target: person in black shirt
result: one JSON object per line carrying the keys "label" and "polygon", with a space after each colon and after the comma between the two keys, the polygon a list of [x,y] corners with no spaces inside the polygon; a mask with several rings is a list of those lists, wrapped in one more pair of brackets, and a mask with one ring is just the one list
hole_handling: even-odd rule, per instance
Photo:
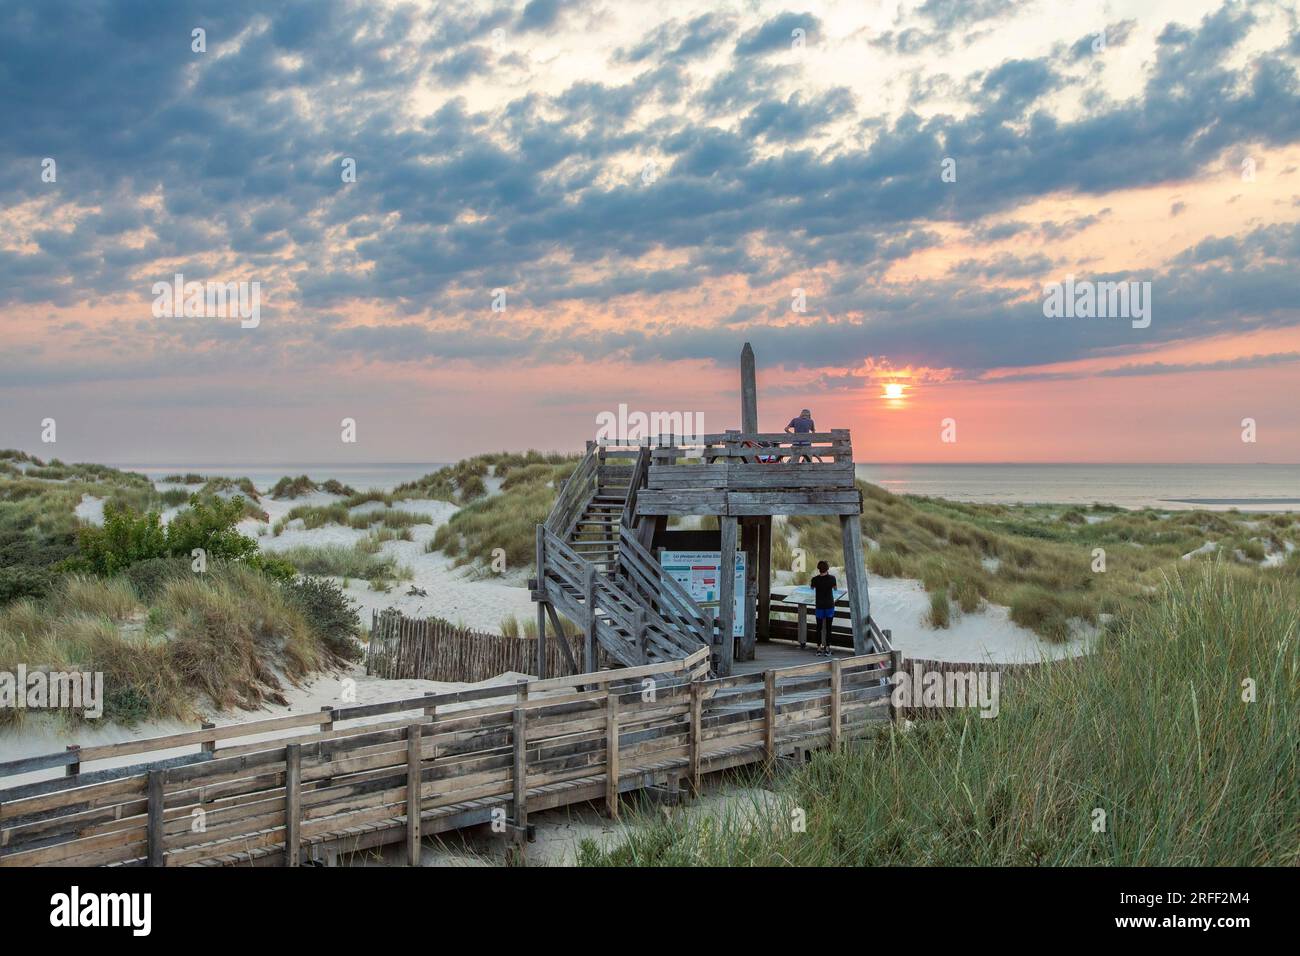
{"label": "person in black shirt", "polygon": [[811,578],[810,585],[815,593],[815,614],[818,642],[818,655],[830,656],[830,642],[831,628],[835,612],[835,597],[834,592],[837,586],[836,578],[829,574],[829,564],[821,560],[817,566],[819,574]]}

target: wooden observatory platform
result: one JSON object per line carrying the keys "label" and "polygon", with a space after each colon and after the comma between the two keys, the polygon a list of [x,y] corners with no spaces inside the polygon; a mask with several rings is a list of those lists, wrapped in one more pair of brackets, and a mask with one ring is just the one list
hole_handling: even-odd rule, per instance
{"label": "wooden observatory platform", "polygon": [[[837,616],[845,621],[855,655],[890,651],[887,635],[871,620],[860,525],[861,495],[855,484],[852,440],[846,428],[808,434],[758,432],[753,352],[747,344],[741,358],[742,429],[698,436],[659,434],[639,443],[589,442],[585,457],[560,491],[552,512],[537,531],[537,577],[530,583],[537,606],[539,677],[544,677],[547,624],[560,634],[563,614],[586,636],[586,661],[570,660],[574,672],[597,670],[599,648],[625,667],[680,659],[708,645],[713,673],[729,676],[738,662],[761,662],[759,646],[772,640],[774,599],[771,588],[772,520],[777,515],[831,515],[839,518],[843,554],[807,556],[809,570],[820,560],[842,565],[847,598]],[[736,567],[738,553],[746,554],[743,621],[735,620],[735,574],[718,574],[718,600],[702,607],[660,564],[663,550],[717,552],[719,568]],[[716,517],[718,528],[670,527],[670,519]]]}

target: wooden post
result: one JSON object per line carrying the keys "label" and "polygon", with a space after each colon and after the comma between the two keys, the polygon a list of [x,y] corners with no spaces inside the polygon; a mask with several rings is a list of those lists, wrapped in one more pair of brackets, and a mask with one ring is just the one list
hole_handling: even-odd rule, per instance
{"label": "wooden post", "polygon": [[[201,747],[201,751],[205,753],[214,754],[216,750],[217,745],[215,740],[207,740],[202,742]],[[215,729],[215,724],[210,722],[201,722],[201,729],[206,730]]]}
{"label": "wooden post", "polygon": [[808,626],[807,621],[807,605],[802,602],[798,604],[798,617],[797,631],[799,644],[801,648],[806,647]]}
{"label": "wooden post", "polygon": [[407,769],[406,802],[408,866],[419,866],[421,858],[421,799],[422,773],[421,769],[422,725],[417,722],[407,726]]}
{"label": "wooden post", "polygon": [[166,770],[148,770],[147,779],[147,827],[148,865],[152,867],[162,867],[166,866],[164,843],[164,789]]}
{"label": "wooden post", "polygon": [[333,730],[332,706],[327,705],[320,708],[322,713],[331,714],[330,718],[322,723],[320,727],[320,732],[328,732]]}
{"label": "wooden post", "polygon": [[737,517],[729,516],[720,516],[721,528],[721,543],[719,567],[720,629],[719,667],[718,672],[720,676],[730,676],[734,658],[734,592],[737,536]]}
{"label": "wooden post", "polygon": [[772,542],[772,516],[765,516],[759,519],[757,622],[756,641],[767,642],[770,638],[771,574]]}
{"label": "wooden post", "polygon": [[700,770],[702,742],[702,698],[703,688],[700,682],[692,680],[690,686],[690,727],[689,750],[689,786],[692,796],[698,796],[700,789]]}
{"label": "wooden post", "polygon": [[830,746],[833,752],[839,752],[841,741],[841,705],[842,665],[840,660],[836,658],[830,661],[831,689],[830,716]]}
{"label": "wooden post", "polygon": [[584,569],[584,601],[586,617],[585,628],[586,635],[585,652],[585,668],[588,673],[593,673],[598,670],[598,659],[597,622],[595,602],[596,584],[595,585],[596,570],[593,564],[587,563]]}
{"label": "wooden post", "polygon": [[764,747],[767,772],[771,772],[776,758],[776,672],[773,668],[765,671],[764,718]]}
{"label": "wooden post", "polygon": [[618,713],[619,705],[616,688],[611,685],[608,690],[606,698],[606,737],[607,759],[606,790],[606,814],[612,819],[617,820],[619,808],[618,804],[619,788],[619,718]]}
{"label": "wooden post", "polygon": [[742,549],[746,557],[745,584],[745,600],[743,606],[743,634],[740,641],[739,660],[752,661],[755,655],[758,565],[757,559],[759,532],[757,518],[745,518],[740,520]]}
{"label": "wooden post", "polygon": [[868,620],[870,612],[868,591],[862,547],[861,529],[858,515],[840,515],[845,565],[852,630],[854,655],[866,654],[869,634]]}
{"label": "wooden post", "polygon": [[285,753],[286,764],[285,785],[285,866],[296,867],[300,865],[301,783],[301,745],[297,743],[286,744]]}
{"label": "wooden post", "polygon": [[521,706],[516,706],[513,711],[512,745],[513,751],[513,797],[514,825],[522,831],[527,825],[527,812],[526,797],[527,793],[526,758],[526,722],[525,709]]}
{"label": "wooden post", "polygon": [[748,434],[759,433],[758,422],[756,388],[755,357],[751,346],[747,341],[743,346],[741,357],[742,431]]}
{"label": "wooden post", "polygon": [[545,603],[547,592],[545,576],[545,525],[539,524],[536,529],[537,588],[540,598],[537,610],[537,620],[536,675],[538,679],[546,679],[548,675],[546,663],[546,624]]}
{"label": "wooden post", "polygon": [[895,685],[894,679],[896,674],[903,669],[903,653],[899,650],[890,651],[889,678],[887,684],[891,691],[889,699],[889,712],[891,720],[897,720],[899,716],[898,711],[894,704],[892,690]]}
{"label": "wooden post", "polygon": [[[79,759],[69,763],[65,767],[65,776],[69,777],[79,775],[81,766]],[[67,745],[64,749],[68,752],[79,752],[81,748],[80,745]]]}

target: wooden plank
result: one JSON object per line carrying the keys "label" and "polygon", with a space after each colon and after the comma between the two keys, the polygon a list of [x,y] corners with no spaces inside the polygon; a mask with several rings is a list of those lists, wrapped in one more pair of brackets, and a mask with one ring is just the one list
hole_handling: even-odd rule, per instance
{"label": "wooden plank", "polygon": [[525,709],[517,706],[514,711],[512,740],[513,754],[513,809],[515,826],[522,828],[527,827],[527,771],[526,767],[527,739]]}
{"label": "wooden plank", "polygon": [[867,653],[870,634],[869,616],[870,612],[868,591],[859,518],[855,516],[842,516],[840,520],[845,572],[847,583],[854,652],[859,655]]}
{"label": "wooden plank", "polygon": [[619,808],[618,803],[620,769],[619,758],[619,703],[617,695],[609,693],[606,700],[606,811],[610,819],[617,820]]}
{"label": "wooden plank", "polygon": [[406,833],[408,866],[419,866],[421,858],[421,828],[420,793],[422,781],[421,768],[421,743],[423,728],[420,723],[409,725],[407,732],[406,799]]}
{"label": "wooden plank", "polygon": [[832,750],[838,752],[841,744],[841,700],[842,666],[838,659],[832,659],[831,664],[830,734],[830,745]]}
{"label": "wooden plank", "polygon": [[772,516],[765,516],[760,519],[758,583],[757,631],[756,640],[766,643],[770,638],[771,598]]}
{"label": "wooden plank", "polygon": [[700,792],[700,774],[702,703],[702,686],[697,680],[690,683],[690,718],[689,786],[693,796],[698,796]]}
{"label": "wooden plank", "polygon": [[166,865],[163,824],[164,820],[164,790],[166,770],[151,770],[148,774],[147,787],[148,813],[147,830],[148,852],[148,865],[152,867],[162,867]]}
{"label": "wooden plank", "polygon": [[764,748],[769,772],[774,765],[776,757],[776,687],[777,671],[768,669],[765,673],[764,721]]}
{"label": "wooden plank", "polygon": [[725,515],[720,518],[721,538],[719,577],[719,611],[721,644],[718,649],[718,673],[725,676],[732,673],[734,654],[734,640],[733,636],[736,552],[737,544],[737,518]]}
{"label": "wooden plank", "polygon": [[301,745],[296,743],[286,745],[285,804],[285,865],[291,867],[299,867],[301,850],[300,835],[301,807]]}

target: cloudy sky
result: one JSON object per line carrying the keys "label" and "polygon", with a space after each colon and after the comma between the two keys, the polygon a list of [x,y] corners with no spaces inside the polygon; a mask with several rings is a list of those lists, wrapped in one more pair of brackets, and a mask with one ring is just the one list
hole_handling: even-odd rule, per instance
{"label": "cloudy sky", "polygon": [[[822,428],[852,427],[860,461],[1300,461],[1300,21],[1293,3],[1256,0],[861,0],[845,3],[541,0],[502,2],[11,0],[0,7],[0,443],[71,461],[442,461],[493,448],[579,448],[603,410],[702,411],[707,431],[738,427],[737,354],[747,339],[758,354],[761,428],[775,430],[806,405]],[[1075,280],[1150,282],[1152,319],[1045,317],[1044,284]],[[155,316],[155,282],[258,282],[261,321],[247,329],[237,316]],[[341,419],[356,419],[358,442],[340,442]],[[57,421],[57,444],[40,444],[45,418]],[[1255,419],[1258,442],[1242,443],[1242,419]],[[957,442],[940,441],[945,418],[956,421]]]}

